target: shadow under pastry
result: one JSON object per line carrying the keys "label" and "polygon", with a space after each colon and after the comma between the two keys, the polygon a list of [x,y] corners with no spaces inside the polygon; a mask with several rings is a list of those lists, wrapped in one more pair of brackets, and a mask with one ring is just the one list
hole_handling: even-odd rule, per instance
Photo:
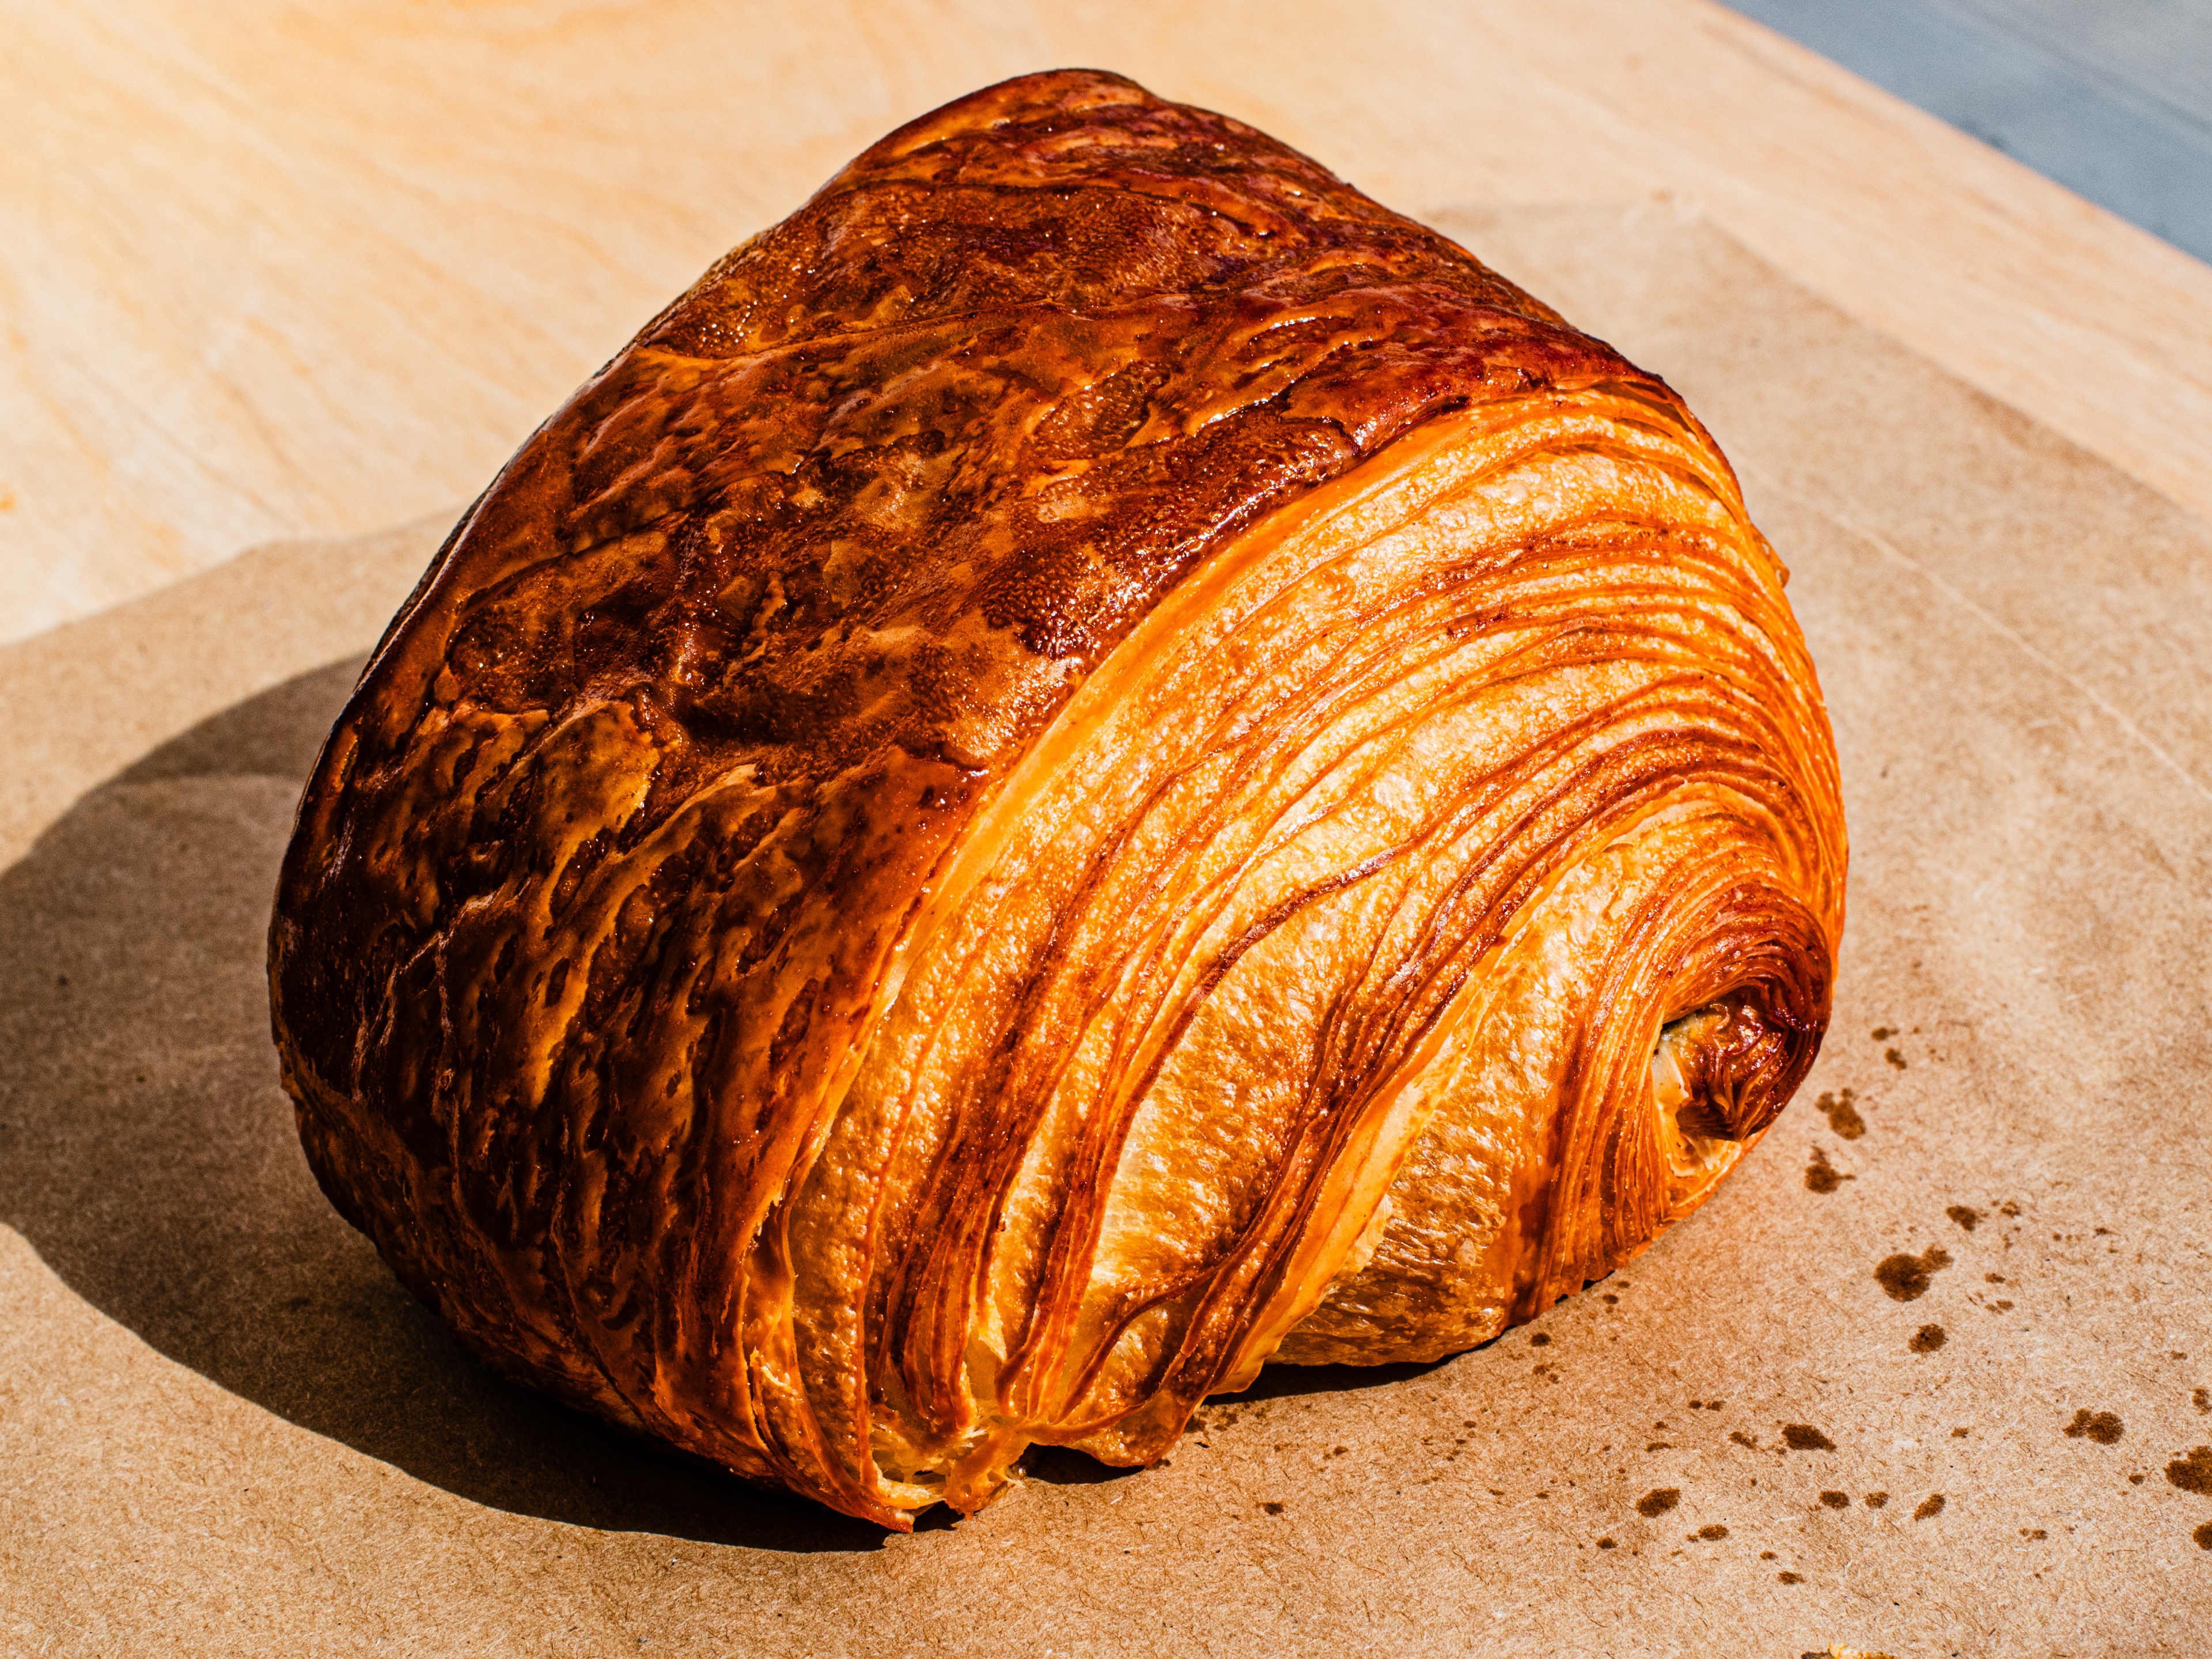
{"label": "shadow under pastry", "polygon": [[878,1548],[882,1529],[738,1481],[708,1464],[620,1431],[507,1382],[465,1352],[324,1199],[303,1159],[270,1036],[264,954],[271,894],[303,781],[361,666],[352,659],[301,675],[204,721],[86,794],[0,880],[0,1219],[16,1228],[74,1291],[168,1357],[275,1413],[475,1503],[562,1522],[788,1551]]}

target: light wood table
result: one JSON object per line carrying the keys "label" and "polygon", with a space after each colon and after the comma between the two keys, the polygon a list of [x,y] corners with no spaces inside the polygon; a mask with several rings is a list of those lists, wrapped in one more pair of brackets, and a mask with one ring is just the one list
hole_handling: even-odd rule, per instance
{"label": "light wood table", "polygon": [[16,3],[0,60],[0,639],[23,636],[198,572],[271,538],[368,532],[459,504],[578,380],[728,245],[786,213],[847,157],[896,123],[994,78],[1059,64],[1097,64],[1255,122],[1417,216],[1467,205],[1682,198],[1795,279],[2189,507],[2212,512],[2212,270],[1763,28],[1703,0],[1459,0],[1454,4],[921,3],[520,5],[445,10],[392,2],[318,8],[123,0],[100,8]]}

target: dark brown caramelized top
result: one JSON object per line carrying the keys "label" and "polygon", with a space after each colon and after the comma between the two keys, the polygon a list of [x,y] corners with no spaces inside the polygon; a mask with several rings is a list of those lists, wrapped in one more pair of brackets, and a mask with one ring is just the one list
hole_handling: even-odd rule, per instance
{"label": "dark brown caramelized top", "polygon": [[[821,774],[894,745],[990,769],[1207,548],[1436,414],[1505,392],[1634,372],[1442,237],[1374,204],[1308,159],[1230,118],[1158,100],[1119,76],[1069,71],[1028,77],[979,93],[896,132],[857,159],[796,215],[722,259],[531,442],[467,527],[400,647],[453,671],[452,695],[508,711],[557,710],[647,686],[694,743],[760,764],[764,778]],[[395,702],[387,732],[420,712]]]}

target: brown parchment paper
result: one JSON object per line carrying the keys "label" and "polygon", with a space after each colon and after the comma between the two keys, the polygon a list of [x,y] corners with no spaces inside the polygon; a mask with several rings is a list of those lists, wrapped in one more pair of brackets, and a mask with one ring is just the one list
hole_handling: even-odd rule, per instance
{"label": "brown parchment paper", "polygon": [[317,1194],[298,1152],[267,1036],[262,942],[276,867],[302,775],[364,653],[437,544],[443,521],[348,544],[261,549],[181,586],[0,653],[0,1646],[5,1655],[1258,1654],[2130,1655],[2204,1652],[2212,1630],[2212,528],[1794,288],[1700,221],[1658,205],[1439,215],[1433,222],[1683,390],[1743,472],[1754,513],[1786,558],[1838,733],[1853,839],[1850,929],[1829,1046],[1796,1104],[1713,1203],[1619,1275],[1486,1348],[1428,1369],[1267,1372],[1250,1395],[1212,1402],[1164,1468],[1119,1475],[1060,1453],[984,1515],[898,1538],[740,1485],[522,1395],[465,1359]]}

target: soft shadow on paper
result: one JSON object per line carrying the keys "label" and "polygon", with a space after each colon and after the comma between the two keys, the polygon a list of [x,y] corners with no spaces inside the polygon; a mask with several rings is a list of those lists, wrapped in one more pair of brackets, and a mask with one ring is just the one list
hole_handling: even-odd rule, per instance
{"label": "soft shadow on paper", "polygon": [[736,1480],[704,1463],[627,1436],[503,1381],[465,1353],[320,1195],[300,1151],[269,1035],[264,939],[279,862],[303,780],[361,665],[350,659],[295,678],[201,724],[86,795],[0,878],[0,1212],[77,1293],[167,1356],[277,1414],[477,1503],[566,1522],[786,1550],[854,1550],[878,1547],[881,1530]]}

